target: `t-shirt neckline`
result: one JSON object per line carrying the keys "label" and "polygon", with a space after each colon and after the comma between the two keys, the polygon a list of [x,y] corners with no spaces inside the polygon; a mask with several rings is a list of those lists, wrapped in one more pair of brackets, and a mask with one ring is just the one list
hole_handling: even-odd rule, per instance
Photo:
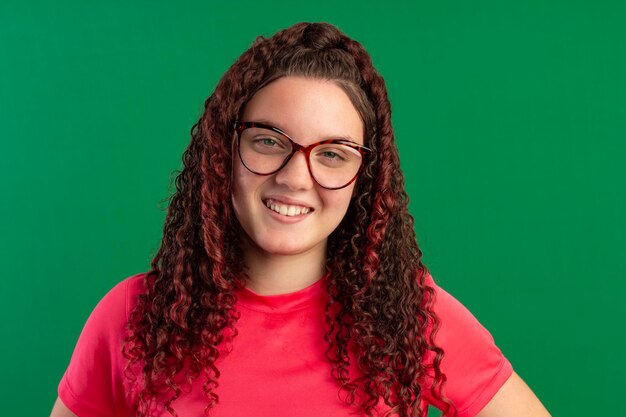
{"label": "t-shirt neckline", "polygon": [[271,313],[283,313],[292,311],[315,305],[325,305],[326,295],[325,281],[329,274],[326,274],[309,286],[297,291],[289,293],[273,295],[261,295],[246,287],[244,287],[237,291],[237,304],[238,304],[253,310]]}

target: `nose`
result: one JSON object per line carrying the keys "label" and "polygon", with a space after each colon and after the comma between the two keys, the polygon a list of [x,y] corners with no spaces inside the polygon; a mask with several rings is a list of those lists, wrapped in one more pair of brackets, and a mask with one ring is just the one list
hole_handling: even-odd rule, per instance
{"label": "nose", "polygon": [[293,190],[298,190],[309,189],[314,186],[314,181],[310,173],[308,165],[307,166],[306,155],[302,152],[296,152],[282,169],[275,174],[275,179],[276,183],[286,186]]}

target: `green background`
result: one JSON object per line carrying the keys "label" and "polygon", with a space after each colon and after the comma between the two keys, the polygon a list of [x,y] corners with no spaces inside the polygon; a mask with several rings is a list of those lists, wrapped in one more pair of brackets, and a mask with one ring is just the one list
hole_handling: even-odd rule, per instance
{"label": "green background", "polygon": [[417,232],[425,261],[440,284],[463,302],[488,329],[512,364],[555,416],[626,415],[623,393],[626,386],[625,269],[626,196],[626,3],[619,1],[437,1],[391,2],[333,1],[260,3],[241,1],[196,1],[177,7],[171,2],[2,2],[0,6],[0,117],[2,200],[0,206],[1,318],[4,415],[48,415],[80,330],[94,305],[113,285],[128,276],[146,270],[159,244],[171,172],[181,167],[181,155],[189,140],[189,130],[221,75],[258,34],[268,35],[297,21],[330,21],[364,44],[387,82],[393,107],[393,119]]}

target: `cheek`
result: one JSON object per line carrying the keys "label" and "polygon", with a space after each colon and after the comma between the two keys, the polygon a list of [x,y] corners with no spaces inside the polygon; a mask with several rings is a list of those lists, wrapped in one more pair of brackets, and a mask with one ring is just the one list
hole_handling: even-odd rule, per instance
{"label": "cheek", "polygon": [[232,201],[236,212],[238,211],[238,207],[242,192],[241,187],[242,182],[241,179],[241,173],[237,164],[233,167],[232,190]]}
{"label": "cheek", "polygon": [[264,177],[254,174],[245,168],[238,158],[233,165],[233,193],[237,193],[241,197],[245,198],[258,184],[263,181]]}
{"label": "cheek", "polygon": [[233,165],[232,202],[235,214],[240,223],[242,223],[241,217],[249,203],[247,200],[250,194],[250,190],[252,183],[251,178],[248,178],[248,171],[239,163],[235,162]]}
{"label": "cheek", "polygon": [[329,207],[333,207],[333,213],[339,217],[337,220],[339,223],[345,215],[352,200],[354,186],[349,186],[344,189],[332,191],[328,191],[335,194],[327,194],[327,199],[326,203]]}

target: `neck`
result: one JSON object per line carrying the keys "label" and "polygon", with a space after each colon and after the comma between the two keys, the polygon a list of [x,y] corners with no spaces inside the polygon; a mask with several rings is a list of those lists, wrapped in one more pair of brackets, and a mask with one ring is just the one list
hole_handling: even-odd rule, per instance
{"label": "neck", "polygon": [[282,255],[268,253],[252,244],[244,249],[245,264],[247,268],[248,278],[246,286],[253,291],[262,295],[272,295],[289,293],[298,291],[311,285],[320,279],[325,272],[326,250],[326,245],[321,245],[303,253],[292,255]]}

